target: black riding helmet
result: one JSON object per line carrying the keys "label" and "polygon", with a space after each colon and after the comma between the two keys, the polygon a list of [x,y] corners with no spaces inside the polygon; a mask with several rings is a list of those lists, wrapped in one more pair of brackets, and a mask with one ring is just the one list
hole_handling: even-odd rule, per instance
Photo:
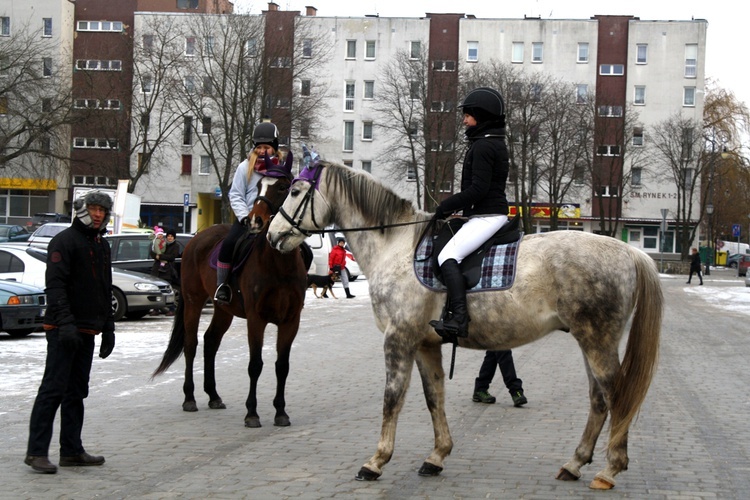
{"label": "black riding helmet", "polygon": [[459,107],[465,113],[475,117],[479,121],[497,120],[505,116],[505,108],[503,99],[499,92],[489,87],[479,87],[469,92],[462,103]]}
{"label": "black riding helmet", "polygon": [[254,146],[255,147],[261,144],[266,144],[272,146],[276,152],[279,148],[278,129],[274,123],[264,121],[255,127],[252,138]]}

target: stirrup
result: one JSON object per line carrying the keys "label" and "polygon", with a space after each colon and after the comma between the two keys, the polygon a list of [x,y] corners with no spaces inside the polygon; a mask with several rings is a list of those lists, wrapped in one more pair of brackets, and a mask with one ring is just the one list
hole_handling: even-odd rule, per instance
{"label": "stirrup", "polygon": [[222,304],[227,305],[231,303],[232,297],[232,291],[230,286],[226,283],[223,283],[217,287],[213,300],[218,303]]}

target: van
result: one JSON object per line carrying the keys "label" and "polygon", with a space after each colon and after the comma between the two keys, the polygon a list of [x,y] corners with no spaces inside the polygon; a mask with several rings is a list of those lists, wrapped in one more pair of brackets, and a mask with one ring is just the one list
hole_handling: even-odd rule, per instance
{"label": "van", "polygon": [[[313,260],[308,271],[309,274],[322,275],[328,274],[329,270],[328,265],[328,257],[331,250],[336,244],[336,237],[344,237],[342,233],[332,233],[328,232],[322,234],[314,233],[305,240],[312,250],[313,254]],[[346,270],[348,273],[349,281],[354,281],[361,275],[361,271],[347,243],[345,247],[347,252],[346,265]]]}

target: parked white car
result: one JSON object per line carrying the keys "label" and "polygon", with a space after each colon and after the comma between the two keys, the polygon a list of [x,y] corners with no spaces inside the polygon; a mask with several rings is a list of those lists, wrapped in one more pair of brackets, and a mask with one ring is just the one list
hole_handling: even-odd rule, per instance
{"label": "parked white car", "polygon": [[39,227],[29,236],[28,241],[31,245],[46,248],[53,237],[71,225],[70,223],[56,223],[51,222],[43,224]]}
{"label": "parked white car", "polygon": [[[112,300],[115,320],[128,319],[139,319],[145,316],[153,309],[160,309],[174,304],[175,294],[169,283],[146,274],[122,270],[117,268],[113,268],[113,295]],[[45,289],[46,258],[46,249],[30,246],[22,246],[7,244],[0,244],[0,279],[11,280]]]}

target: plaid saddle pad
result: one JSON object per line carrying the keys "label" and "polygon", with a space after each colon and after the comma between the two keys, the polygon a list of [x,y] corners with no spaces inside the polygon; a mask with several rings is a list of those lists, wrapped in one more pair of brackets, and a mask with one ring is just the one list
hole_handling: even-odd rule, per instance
{"label": "plaid saddle pad", "polygon": [[[478,283],[468,283],[467,292],[509,289],[515,280],[516,260],[520,240],[507,244],[491,246],[482,260]],[[422,239],[416,251],[413,264],[416,275],[421,284],[434,291],[442,291],[447,288],[435,277],[433,270],[433,260],[432,255],[433,243],[431,238],[427,237]],[[462,266],[462,270],[466,276],[466,271]]]}

